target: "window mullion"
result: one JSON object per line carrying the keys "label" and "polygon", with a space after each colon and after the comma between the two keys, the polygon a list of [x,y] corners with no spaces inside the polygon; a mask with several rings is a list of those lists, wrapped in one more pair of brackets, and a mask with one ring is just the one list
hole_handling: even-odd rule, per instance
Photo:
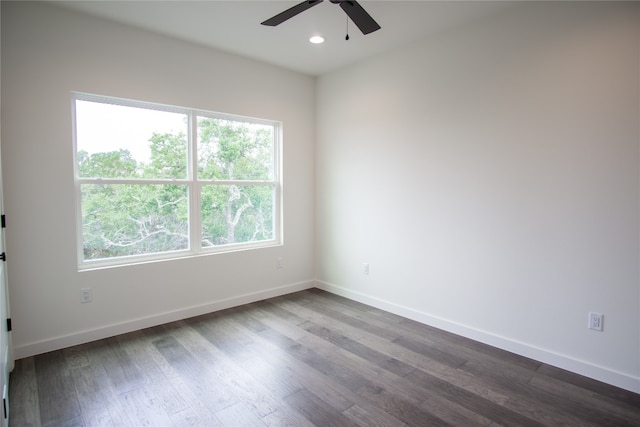
{"label": "window mullion", "polygon": [[181,179],[132,179],[110,178],[78,178],[77,180],[80,185],[84,184],[105,185],[184,185],[189,183],[189,180]]}
{"label": "window mullion", "polygon": [[198,135],[197,120],[197,116],[193,110],[188,114],[189,120],[188,146],[189,158],[189,221],[190,249],[196,252],[200,252],[201,248],[201,227],[200,190],[200,186],[198,182],[197,153]]}

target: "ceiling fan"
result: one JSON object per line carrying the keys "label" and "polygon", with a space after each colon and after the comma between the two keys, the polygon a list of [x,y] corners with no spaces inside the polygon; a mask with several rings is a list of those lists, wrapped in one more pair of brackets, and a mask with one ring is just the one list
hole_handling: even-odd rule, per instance
{"label": "ceiling fan", "polygon": [[[379,24],[373,19],[357,1],[353,0],[330,0],[331,3],[338,4],[361,31],[364,34],[368,34],[381,28]],[[308,0],[300,3],[261,23],[262,25],[271,26],[276,26],[306,10],[322,2],[324,0]]]}

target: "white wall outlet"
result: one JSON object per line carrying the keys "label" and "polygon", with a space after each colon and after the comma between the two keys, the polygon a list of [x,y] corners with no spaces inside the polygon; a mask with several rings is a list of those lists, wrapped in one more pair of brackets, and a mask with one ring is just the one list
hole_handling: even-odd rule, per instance
{"label": "white wall outlet", "polygon": [[599,331],[603,331],[603,325],[604,315],[600,313],[593,312],[589,312],[588,321],[588,328],[594,330]]}
{"label": "white wall outlet", "polygon": [[281,257],[277,257],[276,262],[276,268],[278,269],[282,269],[283,267],[283,258]]}
{"label": "white wall outlet", "polygon": [[92,289],[90,288],[82,288],[81,291],[81,303],[85,303],[92,302]]}
{"label": "white wall outlet", "polygon": [[369,263],[366,263],[366,262],[362,264],[362,273],[365,275],[369,275],[370,269]]}

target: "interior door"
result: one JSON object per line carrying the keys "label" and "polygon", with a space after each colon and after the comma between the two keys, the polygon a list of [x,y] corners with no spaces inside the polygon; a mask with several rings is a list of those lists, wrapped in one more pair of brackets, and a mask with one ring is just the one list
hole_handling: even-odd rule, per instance
{"label": "interior door", "polygon": [[2,400],[0,410],[0,424],[4,427],[8,427],[9,419],[9,392],[8,388],[9,382],[9,373],[13,368],[13,358],[11,349],[10,332],[8,297],[8,290],[7,286],[5,244],[5,218],[3,205],[1,155],[0,153],[0,212],[2,220],[0,231],[0,253],[2,256],[0,262],[0,385],[2,393]]}
{"label": "interior door", "polygon": [[6,275],[6,259],[4,234],[5,230],[5,218],[2,200],[2,181],[1,158],[0,156],[0,212],[1,216],[0,239],[0,385],[2,392],[2,404],[0,408],[0,416],[2,421],[1,426],[8,427],[9,411],[9,393],[8,389],[9,379],[9,373],[13,366],[9,329],[10,325],[9,319],[8,294]]}

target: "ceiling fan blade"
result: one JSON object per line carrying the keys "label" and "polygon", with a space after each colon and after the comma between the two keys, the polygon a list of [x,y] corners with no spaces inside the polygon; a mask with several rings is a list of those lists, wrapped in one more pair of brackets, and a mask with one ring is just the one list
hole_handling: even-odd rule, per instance
{"label": "ceiling fan blade", "polygon": [[324,0],[308,0],[298,4],[271,18],[266,20],[260,24],[270,26],[276,26],[291,18],[304,11],[322,2]]}
{"label": "ceiling fan blade", "polygon": [[340,6],[361,31],[364,34],[368,34],[381,28],[379,24],[373,19],[357,1],[346,0],[340,2]]}

